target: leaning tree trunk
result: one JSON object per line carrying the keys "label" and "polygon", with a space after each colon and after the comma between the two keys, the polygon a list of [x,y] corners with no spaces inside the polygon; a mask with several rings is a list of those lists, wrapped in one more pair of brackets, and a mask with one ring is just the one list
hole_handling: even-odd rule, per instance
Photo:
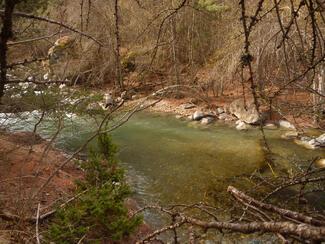
{"label": "leaning tree trunk", "polygon": [[12,37],[12,19],[14,8],[18,1],[19,0],[5,0],[5,10],[2,16],[2,27],[0,35],[0,104],[4,93],[7,75],[7,48],[8,50],[7,44],[8,40]]}

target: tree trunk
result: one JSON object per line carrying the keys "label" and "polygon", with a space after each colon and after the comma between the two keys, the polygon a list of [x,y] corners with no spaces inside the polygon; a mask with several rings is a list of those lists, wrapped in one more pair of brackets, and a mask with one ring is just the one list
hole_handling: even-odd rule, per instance
{"label": "tree trunk", "polygon": [[[176,85],[180,85],[180,79],[178,66],[177,53],[177,38],[176,21],[176,15],[177,17],[176,13],[171,19],[171,23],[172,41],[172,52],[173,60],[174,72],[176,81]],[[177,86],[176,91],[176,95],[179,96],[179,89]],[[172,2],[172,8],[173,6],[173,0]]]}
{"label": "tree trunk", "polygon": [[0,104],[4,94],[7,72],[7,48],[8,50],[7,44],[8,40],[12,37],[12,19],[14,8],[18,1],[16,0],[5,0],[5,9],[4,13],[2,17],[2,23],[3,23],[0,36]]}
{"label": "tree trunk", "polygon": [[119,0],[115,0],[115,14],[114,12],[115,20],[115,29],[116,47],[115,53],[116,59],[116,84],[115,82],[116,87],[118,87],[122,90],[124,89],[123,85],[122,74],[121,66],[120,53],[120,48],[121,44],[120,42],[119,23]]}

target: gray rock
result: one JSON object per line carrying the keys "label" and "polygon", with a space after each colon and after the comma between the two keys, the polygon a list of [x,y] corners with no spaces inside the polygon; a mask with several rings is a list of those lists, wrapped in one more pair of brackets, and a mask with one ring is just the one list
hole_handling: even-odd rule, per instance
{"label": "gray rock", "polygon": [[197,121],[200,120],[205,117],[204,113],[201,111],[197,111],[192,115],[192,119]]}
{"label": "gray rock", "polygon": [[296,129],[295,126],[288,121],[284,120],[279,120],[279,126],[284,128],[294,130]]}
{"label": "gray rock", "polygon": [[214,121],[213,117],[206,117],[201,120],[201,124],[206,125],[210,124]]}
{"label": "gray rock", "polygon": [[112,106],[116,103],[115,102],[111,93],[108,93],[104,94],[104,101],[105,107]]}
{"label": "gray rock", "polygon": [[251,125],[244,123],[246,122],[241,121],[237,124],[236,129],[242,131],[243,130],[247,130],[251,128]]}
{"label": "gray rock", "polygon": [[246,109],[245,107],[244,100],[242,99],[238,99],[236,100],[235,100],[230,104],[229,109],[230,113],[234,115],[239,119],[244,122],[248,124],[255,124],[259,122],[260,121],[260,117],[257,111],[253,102],[251,101],[246,101]]}

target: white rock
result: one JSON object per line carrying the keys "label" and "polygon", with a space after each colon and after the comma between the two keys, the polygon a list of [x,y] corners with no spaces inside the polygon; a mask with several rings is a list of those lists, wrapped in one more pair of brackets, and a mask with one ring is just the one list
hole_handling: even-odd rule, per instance
{"label": "white rock", "polygon": [[41,95],[42,93],[42,91],[34,91],[34,94],[37,95]]}
{"label": "white rock", "polygon": [[234,123],[237,125],[241,124],[243,122],[240,120],[238,120]]}
{"label": "white rock", "polygon": [[66,87],[66,85],[64,84],[60,84],[59,89],[62,89]]}
{"label": "white rock", "polygon": [[295,130],[296,129],[295,126],[288,121],[284,120],[280,120],[279,122],[279,126],[284,128],[289,129]]}
{"label": "white rock", "polygon": [[220,114],[224,113],[225,112],[223,108],[219,107],[217,109],[217,113]]}
{"label": "white rock", "polygon": [[206,117],[201,120],[201,124],[206,125],[210,124],[215,120],[211,117]]}
{"label": "white rock", "polygon": [[268,124],[265,124],[264,128],[266,129],[273,130],[277,129],[278,128],[275,124],[271,123],[266,123]]}
{"label": "white rock", "polygon": [[43,79],[46,80],[50,79],[49,78],[49,73],[47,73],[43,75]]}
{"label": "white rock", "polygon": [[31,82],[35,80],[36,79],[32,76],[30,76],[26,79],[30,82]]}
{"label": "white rock", "polygon": [[241,122],[237,124],[236,129],[239,130],[247,130],[251,128],[251,126],[250,125],[245,123],[246,122],[239,121]]}

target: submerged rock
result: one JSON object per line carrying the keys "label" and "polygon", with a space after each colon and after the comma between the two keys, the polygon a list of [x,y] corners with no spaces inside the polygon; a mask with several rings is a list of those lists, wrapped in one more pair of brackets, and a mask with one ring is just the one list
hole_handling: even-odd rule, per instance
{"label": "submerged rock", "polygon": [[211,124],[214,120],[214,118],[210,117],[206,117],[201,120],[201,124],[206,125]]}
{"label": "submerged rock", "polygon": [[296,131],[289,131],[287,132],[282,135],[281,134],[281,138],[286,139],[294,139],[298,137],[299,135],[300,134]]}
{"label": "submerged rock", "polygon": [[289,129],[295,130],[296,129],[295,126],[288,121],[284,120],[280,120],[279,122],[279,126],[284,128]]}
{"label": "submerged rock", "polygon": [[325,158],[323,158],[318,160],[315,162],[315,163],[317,167],[321,168],[325,168]]}
{"label": "submerged rock", "polygon": [[308,149],[317,149],[323,147],[325,147],[325,134],[322,134],[322,135],[316,138],[304,137],[299,138],[301,139],[296,139],[295,142],[296,143],[305,147]]}
{"label": "submerged rock", "polygon": [[243,99],[238,99],[236,100],[235,100],[230,104],[229,109],[230,113],[234,115],[239,119],[244,122],[248,124],[255,124],[259,122],[260,121],[260,117],[255,107],[255,104],[251,101],[246,101],[246,107]]}
{"label": "submerged rock", "polygon": [[319,147],[318,145],[314,143],[314,139],[312,139],[309,137],[302,137],[299,139],[295,139],[294,141],[295,143],[304,147],[308,149],[313,149],[313,150],[318,148]]}

